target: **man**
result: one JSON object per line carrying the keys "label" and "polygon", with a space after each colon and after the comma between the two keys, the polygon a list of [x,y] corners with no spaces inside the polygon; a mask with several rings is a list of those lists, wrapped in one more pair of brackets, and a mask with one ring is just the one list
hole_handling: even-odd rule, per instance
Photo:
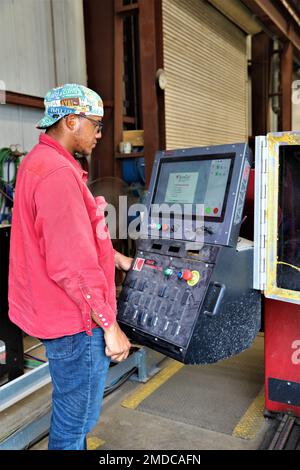
{"label": "man", "polygon": [[89,155],[101,137],[103,113],[103,104],[99,95],[86,87],[74,84],[67,84],[49,91],[45,98],[45,115],[37,125],[38,129],[45,129],[45,133],[41,133],[39,143],[24,157],[18,172],[12,222],[9,281],[9,318],[31,336],[39,337],[44,343],[53,385],[52,415],[48,449],[86,449],[86,434],[98,421],[110,359],[118,362],[127,358],[131,344],[116,322],[115,266],[124,271],[129,270],[132,260],[114,250],[103,220],[103,197],[99,206],[86,186],[87,174],[74,158],[74,154]]}

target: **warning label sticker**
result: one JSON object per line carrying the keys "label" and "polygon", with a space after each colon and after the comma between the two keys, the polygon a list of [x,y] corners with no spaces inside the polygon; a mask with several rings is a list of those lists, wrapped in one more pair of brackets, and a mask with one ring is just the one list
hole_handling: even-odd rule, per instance
{"label": "warning label sticker", "polygon": [[141,271],[144,265],[145,261],[145,259],[143,258],[136,258],[136,260],[133,267],[133,270],[137,271]]}

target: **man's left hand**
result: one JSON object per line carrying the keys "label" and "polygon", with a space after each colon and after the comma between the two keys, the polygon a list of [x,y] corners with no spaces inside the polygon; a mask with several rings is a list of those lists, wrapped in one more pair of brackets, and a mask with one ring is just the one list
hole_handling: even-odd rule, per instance
{"label": "man's left hand", "polygon": [[115,264],[116,268],[122,271],[129,271],[132,265],[133,259],[134,258],[128,257],[119,252],[115,251]]}

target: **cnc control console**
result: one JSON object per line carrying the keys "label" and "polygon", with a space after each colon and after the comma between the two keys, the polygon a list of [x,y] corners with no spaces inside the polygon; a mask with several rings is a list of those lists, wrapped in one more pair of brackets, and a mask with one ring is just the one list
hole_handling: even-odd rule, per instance
{"label": "cnc control console", "polygon": [[250,346],[260,328],[260,294],[252,289],[253,243],[238,239],[250,167],[250,157],[248,148],[244,143],[230,146],[190,149],[171,152],[159,152],[156,157],[146,206],[147,212],[142,224],[141,234],[132,268],[127,275],[118,305],[118,321],[130,338],[187,364],[211,363],[238,353]]}

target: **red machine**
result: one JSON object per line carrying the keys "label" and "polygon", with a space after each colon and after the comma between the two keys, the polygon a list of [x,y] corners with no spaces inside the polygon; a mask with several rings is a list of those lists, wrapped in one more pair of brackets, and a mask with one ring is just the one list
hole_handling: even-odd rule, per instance
{"label": "red machine", "polygon": [[286,302],[279,301],[265,298],[265,379],[266,409],[271,411],[280,412],[290,412],[296,416],[300,416],[300,306]]}
{"label": "red machine", "polygon": [[254,287],[264,292],[265,379],[266,410],[289,413],[300,417],[300,132],[284,132],[256,138],[255,198],[254,237],[255,243],[254,266]]}

